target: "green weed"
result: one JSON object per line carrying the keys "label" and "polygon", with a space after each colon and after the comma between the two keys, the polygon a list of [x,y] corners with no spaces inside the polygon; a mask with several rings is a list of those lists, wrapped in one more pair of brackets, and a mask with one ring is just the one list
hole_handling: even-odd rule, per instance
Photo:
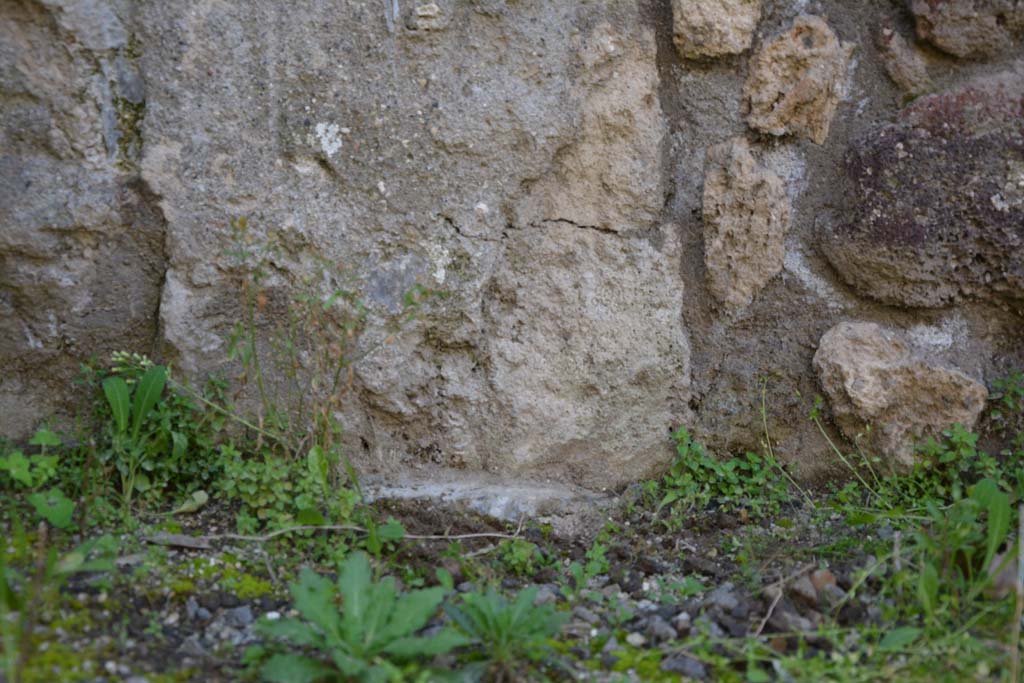
{"label": "green weed", "polygon": [[677,455],[668,473],[662,478],[660,486],[661,498],[657,506],[659,511],[669,506],[682,507],[684,511],[702,510],[713,504],[724,509],[743,509],[756,518],[778,511],[791,498],[785,478],[780,475],[781,467],[773,457],[748,452],[742,456],[720,461],[709,455],[701,443],[693,439],[684,427],[672,434],[676,444]]}
{"label": "green weed", "polygon": [[[272,683],[300,683],[324,680],[349,680],[369,683],[405,680],[416,673],[429,659],[466,643],[468,639],[449,629],[443,629],[429,637],[415,635],[437,611],[444,596],[443,589],[437,588],[400,592],[392,576],[374,582],[368,557],[358,552],[349,556],[340,568],[340,574],[336,584],[307,569],[303,570],[298,581],[290,587],[300,618],[261,622],[260,629],[265,635],[284,639],[306,650],[309,654],[280,653],[273,656],[262,666],[263,678]],[[342,605],[340,612],[337,605],[340,597]]]}
{"label": "green weed", "polygon": [[470,643],[477,646],[479,661],[468,670],[477,677],[484,675],[497,682],[521,680],[534,664],[542,660],[550,653],[549,640],[557,635],[568,615],[557,613],[551,604],[535,605],[538,589],[532,587],[521,590],[511,601],[493,588],[486,592],[464,594],[460,603],[447,605],[445,610],[461,631],[467,635]]}

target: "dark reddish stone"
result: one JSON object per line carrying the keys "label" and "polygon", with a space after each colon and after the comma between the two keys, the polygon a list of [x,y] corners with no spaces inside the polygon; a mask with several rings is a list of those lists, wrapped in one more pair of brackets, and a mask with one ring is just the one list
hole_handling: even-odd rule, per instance
{"label": "dark reddish stone", "polygon": [[1024,64],[1017,70],[918,100],[901,113],[897,122],[879,127],[850,149],[845,162],[852,201],[845,218],[825,236],[822,249],[843,278],[862,294],[886,303],[914,307],[940,307],[965,298],[1001,298],[1018,307],[1024,304]]}

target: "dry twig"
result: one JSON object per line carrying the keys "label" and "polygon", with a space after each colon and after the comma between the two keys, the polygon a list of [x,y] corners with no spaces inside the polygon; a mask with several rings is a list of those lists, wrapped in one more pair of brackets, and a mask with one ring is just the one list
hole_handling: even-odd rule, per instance
{"label": "dry twig", "polygon": [[[300,525],[282,529],[263,535],[222,534],[203,536],[196,540],[208,541],[215,540],[229,540],[262,543],[277,537],[298,531],[347,531],[366,534],[370,530],[356,525]],[[402,535],[403,540],[425,540],[432,541],[439,540],[448,541],[487,538],[514,539],[519,537],[522,530],[523,522],[521,519],[516,531],[512,534],[489,532],[462,534],[439,534],[435,535],[407,534]]]}
{"label": "dry twig", "polygon": [[780,579],[775,582],[764,587],[761,591],[767,594],[774,588],[777,592],[773,598],[765,615],[759,624],[753,635],[755,638],[761,635],[764,628],[767,624],[774,612],[784,593],[785,585],[790,582],[800,577],[812,569],[816,566],[812,563],[803,565],[794,572],[787,576]]}

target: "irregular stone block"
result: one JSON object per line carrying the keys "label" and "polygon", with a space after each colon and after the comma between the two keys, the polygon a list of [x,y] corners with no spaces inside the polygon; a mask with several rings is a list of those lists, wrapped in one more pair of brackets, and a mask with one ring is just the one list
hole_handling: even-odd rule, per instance
{"label": "irregular stone block", "polygon": [[683,282],[676,266],[680,251],[678,237],[668,227],[657,230],[658,249],[646,240],[560,223],[510,232],[507,249],[485,305],[485,315],[493,332],[489,340],[489,383],[495,393],[485,421],[492,446],[485,469],[547,477],[548,473],[593,489],[612,488],[655,473],[667,461],[664,435],[674,422],[674,402],[689,395],[690,345],[681,323]]}
{"label": "irregular stone block", "polygon": [[739,54],[749,48],[761,13],[761,0],[672,0],[674,42],[681,55],[687,58],[714,57],[731,54]]}
{"label": "irregular stone block", "polygon": [[744,94],[749,110],[747,121],[751,128],[774,135],[792,134],[808,138],[818,144],[823,144],[828,135],[830,124],[840,101],[853,44],[840,42],[833,31],[821,18],[811,15],[802,15],[796,18],[791,28],[762,46],[751,60],[750,73],[744,87]]}
{"label": "irregular stone block", "polygon": [[925,93],[932,88],[932,82],[928,72],[926,60],[922,52],[888,24],[881,26],[876,36],[876,43],[887,73],[896,85],[909,95],[914,96]]}
{"label": "irregular stone block", "polygon": [[0,170],[0,435],[16,439],[29,436],[43,419],[74,412],[78,392],[68,389],[88,357],[106,357],[112,350],[151,351],[157,332],[156,314],[165,265],[163,220],[152,193],[131,174],[139,141],[139,123],[145,111],[144,89],[136,77],[136,62],[130,55],[115,54],[127,36],[110,3],[93,0],[48,0],[42,3],[0,3]]}
{"label": "irregular stone block", "polygon": [[861,444],[871,456],[883,456],[893,467],[904,468],[914,464],[915,443],[956,423],[972,428],[985,405],[988,394],[984,385],[957,369],[942,364],[929,355],[916,351],[906,337],[873,323],[843,321],[824,334],[812,361],[837,425],[850,440],[863,435]]}
{"label": "irregular stone block", "polygon": [[912,0],[910,6],[915,18],[916,28],[918,36],[946,52],[959,57],[989,57],[1005,51],[1014,46],[1016,40],[1024,31],[1024,4],[1017,0]]}
{"label": "irregular stone block", "polygon": [[1024,61],[1014,70],[917,100],[902,112],[896,124],[882,125],[850,149],[845,163],[852,196],[849,217],[824,236],[823,251],[845,281],[861,293],[886,303],[908,306],[941,307],[965,298],[999,298],[1010,303],[1024,301]]}
{"label": "irregular stone block", "polygon": [[664,202],[664,188],[659,166],[661,144],[667,128],[660,106],[654,35],[646,30],[636,36],[626,35],[606,22],[595,27],[581,47],[583,70],[570,95],[582,104],[573,142],[560,150],[551,169],[534,187],[518,208],[518,223],[526,225],[559,220],[616,232],[645,228],[657,219]]}
{"label": "irregular stone block", "polygon": [[758,292],[782,269],[784,258],[784,238],[790,219],[790,205],[783,182],[775,173],[759,165],[752,155],[745,139],[739,137],[709,148],[703,195],[704,240],[705,258],[709,288],[716,299],[730,312],[735,312],[749,305]]}

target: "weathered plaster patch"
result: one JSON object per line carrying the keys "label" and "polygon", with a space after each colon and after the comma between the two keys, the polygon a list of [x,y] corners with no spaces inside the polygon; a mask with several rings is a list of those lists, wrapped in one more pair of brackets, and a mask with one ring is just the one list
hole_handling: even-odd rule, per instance
{"label": "weathered plaster patch", "polygon": [[965,341],[968,335],[967,322],[959,315],[953,315],[942,320],[941,325],[931,325],[919,324],[912,327],[908,332],[908,336],[912,344],[918,347],[937,349],[948,349],[953,347],[956,343]]}
{"label": "weathered plaster patch", "polygon": [[787,250],[784,259],[784,267],[785,271],[795,276],[804,287],[825,301],[830,310],[843,310],[846,306],[841,294],[825,279],[813,272],[802,251],[798,248],[791,248]]}
{"label": "weathered plaster patch", "polygon": [[441,245],[433,244],[426,249],[434,267],[433,276],[435,281],[439,284],[443,284],[446,279],[447,267],[452,261],[449,250]]}
{"label": "weathered plaster patch", "polygon": [[808,186],[805,160],[796,147],[791,145],[778,145],[763,151],[760,155],[762,164],[784,180],[787,195],[791,202],[795,202],[798,197],[803,194]]}
{"label": "weathered plaster patch", "polygon": [[320,144],[322,151],[330,158],[342,147],[342,140],[340,136],[340,128],[337,124],[320,122],[316,126],[315,131],[316,137]]}

